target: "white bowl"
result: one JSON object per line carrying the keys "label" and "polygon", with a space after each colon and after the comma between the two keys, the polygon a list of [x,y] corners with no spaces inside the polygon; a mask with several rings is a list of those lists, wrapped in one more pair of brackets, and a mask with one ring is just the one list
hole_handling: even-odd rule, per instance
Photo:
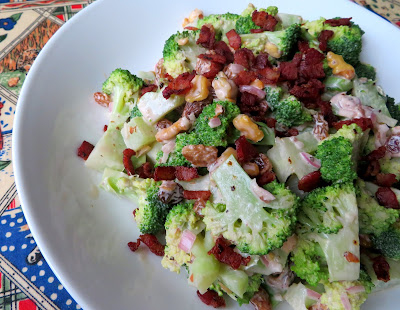
{"label": "white bowl", "polygon": [[[84,139],[94,144],[101,137],[103,125],[107,123],[105,109],[94,103],[91,94],[101,89],[101,84],[114,68],[123,67],[135,72],[139,70],[152,70],[157,60],[161,58],[164,41],[179,28],[184,17],[197,7],[207,13],[241,12],[248,4],[244,1],[165,1],[157,0],[149,2],[121,0],[99,0],[81,12],[59,30],[47,44],[36,60],[25,82],[19,100],[14,128],[14,143],[13,147],[16,181],[24,212],[32,232],[44,256],[63,284],[84,309],[207,309],[196,296],[196,290],[188,286],[184,275],[176,275],[162,268],[160,264],[160,258],[146,252],[132,253],[125,244],[136,239],[138,231],[132,217],[133,205],[102,191],[97,196],[95,188],[100,179],[100,174],[85,168],[83,160],[76,156],[76,149]],[[362,58],[378,68],[379,82],[390,95],[400,99],[400,88],[398,84],[400,65],[398,54],[400,47],[400,32],[383,19],[348,1],[331,0],[327,1],[313,0],[302,1],[272,0],[267,2],[253,1],[256,6],[278,5],[281,12],[296,13],[308,19],[323,17],[350,16],[366,31]],[[371,297],[363,309],[398,309],[400,302],[400,289],[393,289]],[[280,309],[289,309],[285,304]]]}

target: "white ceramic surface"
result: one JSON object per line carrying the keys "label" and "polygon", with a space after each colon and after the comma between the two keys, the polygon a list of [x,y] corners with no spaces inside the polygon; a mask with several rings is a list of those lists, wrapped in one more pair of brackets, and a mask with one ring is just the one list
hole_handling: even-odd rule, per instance
{"label": "white ceramic surface", "polygon": [[[209,309],[197,299],[196,290],[188,286],[184,275],[177,275],[163,269],[160,264],[160,258],[141,252],[134,254],[126,246],[127,242],[137,239],[138,232],[131,215],[134,205],[101,191],[96,199],[95,185],[100,181],[100,173],[85,169],[83,161],[76,156],[76,149],[84,139],[94,143],[101,137],[103,125],[107,123],[105,109],[94,103],[92,93],[101,89],[101,84],[109,73],[116,67],[124,67],[134,72],[141,70],[152,70],[154,65],[161,56],[164,41],[179,28],[182,21],[195,7],[202,9],[207,13],[241,12],[247,5],[246,1],[211,0],[193,1],[169,1],[99,0],[81,12],[58,31],[37,58],[26,80],[19,100],[14,128],[14,163],[18,190],[27,221],[44,256],[64,285],[85,310],[138,309]],[[281,12],[296,13],[306,18],[349,16],[365,30],[363,59],[377,67],[379,82],[389,94],[400,100],[399,71],[400,31],[379,17],[346,0],[283,0],[255,1],[256,6],[278,5]],[[394,310],[400,307],[400,289],[393,289],[372,296],[363,309],[367,310],[378,309]],[[285,304],[279,309],[289,309]]]}

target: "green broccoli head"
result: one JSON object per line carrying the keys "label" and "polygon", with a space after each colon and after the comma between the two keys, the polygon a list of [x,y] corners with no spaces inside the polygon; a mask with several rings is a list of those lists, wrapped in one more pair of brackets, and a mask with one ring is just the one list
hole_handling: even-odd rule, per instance
{"label": "green broccoli head", "polygon": [[204,24],[212,24],[216,32],[216,39],[219,40],[229,31],[233,29],[235,29],[236,21],[238,20],[239,16],[240,15],[230,13],[226,13],[224,14],[213,14],[206,16],[202,19],[199,19],[197,23],[197,28],[201,28]]}
{"label": "green broccoli head", "polygon": [[190,262],[192,258],[191,253],[187,253],[178,247],[185,229],[196,235],[204,229],[204,225],[199,217],[193,209],[193,203],[182,203],[173,207],[170,212],[169,212],[165,222],[166,238],[165,254],[161,262],[163,267],[172,271],[179,273],[181,266]]}
{"label": "green broccoli head", "polygon": [[[229,101],[216,101],[211,104],[205,107],[202,112],[197,119],[195,124],[194,131],[199,139],[201,144],[208,146],[222,146],[226,147],[228,143],[227,140],[227,130],[232,121],[236,116],[240,114],[240,110],[236,104]],[[209,126],[209,122],[215,115],[216,105],[221,105],[223,108],[223,113],[218,116],[222,123],[218,127],[212,128]]]}
{"label": "green broccoli head", "polygon": [[295,272],[298,277],[308,282],[310,285],[314,286],[322,281],[326,281],[329,277],[329,273],[326,259],[324,254],[319,244],[313,241],[300,238],[296,248],[291,258],[292,263],[291,270]]}
{"label": "green broccoli head", "polygon": [[124,70],[119,68],[113,71],[108,78],[102,85],[102,91],[108,95],[112,95],[113,105],[113,113],[125,114],[129,112],[129,106],[128,102],[133,103],[138,99],[139,91],[143,86],[144,83],[142,79],[132,74],[128,70]]}
{"label": "green broccoli head", "polygon": [[299,223],[307,227],[308,231],[328,234],[335,234],[346,225],[346,215],[348,215],[355,204],[354,187],[352,183],[343,183],[316,189],[304,198],[301,205],[301,211],[299,215]]}
{"label": "green broccoli head", "polygon": [[[195,67],[197,60],[198,55],[206,52],[206,49],[201,46],[196,44],[199,35],[199,31],[198,30],[194,31],[188,31],[178,32],[170,37],[165,43],[163,50],[164,66],[167,73],[173,77],[176,77],[184,72],[188,72],[192,71]],[[183,45],[179,45],[178,41],[182,39],[188,39],[187,43]]]}
{"label": "green broccoli head", "polygon": [[386,105],[392,118],[397,119],[395,120],[400,121],[400,104],[396,104],[395,101],[395,99],[389,96],[387,96],[387,98]]}
{"label": "green broccoli head", "polygon": [[388,230],[383,232],[377,236],[373,236],[372,240],[374,245],[374,248],[382,252],[385,257],[391,258],[396,260],[400,260],[400,227],[399,223],[394,223]]}
{"label": "green broccoli head", "polygon": [[[250,4],[242,13],[239,17],[236,22],[236,32],[239,34],[249,34],[251,29],[260,29],[260,27],[255,24],[252,20],[252,13],[257,9],[252,5]],[[278,13],[278,8],[275,6],[270,6],[265,9],[263,8],[258,9],[258,11],[264,11],[268,13],[269,15],[276,16]]]}
{"label": "green broccoli head", "polygon": [[134,186],[137,188],[137,192],[139,197],[139,207],[135,214],[135,218],[138,227],[141,233],[146,234],[154,234],[162,230],[163,230],[165,221],[170,209],[170,205],[163,203],[158,197],[158,193],[161,182],[156,182],[151,178],[135,182]]}
{"label": "green broccoli head", "polygon": [[250,301],[256,292],[259,290],[260,286],[264,281],[263,275],[261,274],[253,274],[255,275],[249,277],[248,282],[249,280],[247,289],[242,298],[238,297],[237,296],[237,301],[239,305],[240,306],[244,304],[249,304]]}
{"label": "green broccoli head", "polygon": [[137,106],[138,105],[134,106],[132,110],[131,109],[131,113],[130,117],[132,118],[137,117],[142,117],[143,115]]}
{"label": "green broccoli head", "polygon": [[359,217],[360,233],[365,234],[371,234],[377,236],[388,230],[391,225],[396,222],[399,217],[399,211],[394,209],[386,208],[384,206],[380,206],[373,194],[368,191],[365,186],[365,182],[359,179],[357,182],[357,202],[359,209]]}
{"label": "green broccoli head", "polygon": [[266,100],[268,104],[269,107],[273,110],[278,106],[282,96],[283,92],[282,88],[278,86],[270,85],[266,85],[266,86],[264,89],[266,93]]}
{"label": "green broccoli head", "polygon": [[306,111],[300,101],[294,96],[291,95],[286,98],[280,101],[278,105],[276,106],[274,111],[277,122],[289,127],[300,125],[308,121],[312,121],[312,117],[310,113]]}
{"label": "green broccoli head", "polygon": [[359,62],[355,67],[354,66],[356,74],[358,78],[366,78],[371,80],[375,80],[376,78],[376,71],[374,67],[372,65]]}
{"label": "green broccoli head", "polygon": [[358,281],[364,286],[366,293],[370,294],[375,286],[373,283],[371,278],[363,265],[362,264],[360,271],[360,277]]}
{"label": "green broccoli head", "polygon": [[329,66],[327,58],[325,56],[325,59],[323,61],[323,69],[326,76],[332,76],[333,74],[333,69]]}
{"label": "green broccoli head", "polygon": [[396,178],[399,182],[400,178],[400,158],[396,157],[392,157],[394,158],[384,158],[379,160],[379,162],[381,170],[382,173],[391,174],[397,175],[396,176]]}
{"label": "green broccoli head", "polygon": [[260,53],[265,51],[265,44],[269,42],[275,45],[278,49],[279,58],[287,56],[294,49],[292,48],[296,46],[297,40],[300,34],[300,29],[301,29],[299,24],[292,24],[287,28],[282,30],[276,31],[271,32],[267,31],[260,33],[241,34],[242,42],[242,47],[250,49],[256,54]]}
{"label": "green broccoli head", "polygon": [[350,126],[345,125],[339,130],[335,134],[331,135],[320,143],[317,149],[316,157],[321,160],[321,174],[323,179],[330,182],[347,182],[355,180],[357,178],[356,169],[359,156],[368,138],[368,130],[363,132],[359,126],[355,124],[348,125]]}

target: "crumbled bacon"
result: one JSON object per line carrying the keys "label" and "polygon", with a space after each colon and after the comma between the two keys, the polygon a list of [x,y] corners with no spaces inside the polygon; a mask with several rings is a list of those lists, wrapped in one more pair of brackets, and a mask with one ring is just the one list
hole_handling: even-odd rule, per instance
{"label": "crumbled bacon", "polygon": [[354,263],[359,263],[360,261],[358,257],[352,253],[348,251],[347,250],[344,254],[345,259],[349,262]]}
{"label": "crumbled bacon", "polygon": [[373,268],[378,280],[385,282],[391,281],[390,280],[390,266],[386,260],[383,256],[379,256],[373,259]]}
{"label": "crumbled bacon", "polygon": [[128,148],[123,151],[123,161],[124,167],[128,175],[134,175],[135,173],[135,169],[133,163],[131,159],[132,156],[136,155],[136,152],[133,150],[129,148]]}
{"label": "crumbled bacon", "polygon": [[391,173],[386,174],[382,173],[378,173],[376,177],[377,184],[380,186],[387,187],[391,187],[396,183],[397,183],[396,175],[394,174],[389,174]]}
{"label": "crumbled bacon", "polygon": [[225,239],[221,235],[216,241],[214,246],[208,253],[209,255],[213,254],[217,260],[232,267],[235,271],[242,265],[247,266],[251,258],[250,256],[245,258],[241,255],[234,251],[234,247]]}
{"label": "crumbled bacon", "polygon": [[209,191],[194,191],[184,190],[183,194],[184,198],[189,200],[200,199],[204,201],[206,201],[210,198],[211,194],[211,192]]}
{"label": "crumbled bacon", "polygon": [[263,29],[250,29],[250,32],[253,33],[260,33],[264,32]]}
{"label": "crumbled bacon", "polygon": [[254,306],[254,310],[272,310],[272,306],[270,300],[269,294],[262,288],[260,287],[258,291],[254,294],[250,301],[250,303]]}
{"label": "crumbled bacon", "polygon": [[199,58],[215,62],[220,64],[224,64],[226,61],[226,60],[225,56],[215,53],[210,53],[206,54],[202,54],[198,55],[198,59]]}
{"label": "crumbled bacon", "polygon": [[239,49],[241,46],[241,38],[239,34],[234,30],[236,29],[229,30],[226,34],[227,37],[229,42],[229,45],[235,50]]}
{"label": "crumbled bacon", "polygon": [[310,50],[309,43],[308,41],[304,41],[300,40],[302,41],[298,41],[298,48],[300,52],[301,53],[305,53],[309,48]]}
{"label": "crumbled bacon", "polygon": [[248,162],[257,156],[259,152],[257,150],[252,144],[248,142],[245,136],[240,136],[235,142],[236,149],[238,158],[238,161],[242,163]]}
{"label": "crumbled bacon", "polygon": [[382,146],[377,149],[373,151],[363,158],[364,159],[368,161],[378,160],[383,158],[386,154],[386,150],[387,151],[385,146]]}
{"label": "crumbled bacon", "polygon": [[103,130],[103,132],[106,132],[108,128],[108,125],[104,125]]}
{"label": "crumbled bacon", "polygon": [[270,171],[267,171],[262,174],[258,176],[256,180],[258,185],[261,186],[265,185],[275,180],[276,178],[276,176],[274,172]]}
{"label": "crumbled bacon", "polygon": [[221,296],[219,296],[217,292],[213,290],[208,289],[204,294],[202,294],[198,291],[197,290],[197,294],[201,301],[205,304],[214,308],[216,308],[225,307],[226,305],[224,298]]}
{"label": "crumbled bacon", "polygon": [[154,176],[154,180],[156,181],[167,180],[174,180],[175,178],[175,167],[167,166],[160,166],[155,168]]}
{"label": "crumbled bacon", "polygon": [[277,19],[273,16],[264,11],[259,11],[255,10],[252,14],[252,21],[264,31],[274,31],[275,29],[276,24],[278,23]]}
{"label": "crumbled bacon", "polygon": [[195,77],[195,73],[194,72],[188,73],[190,72],[186,72],[182,74],[181,74],[176,78],[171,81],[165,89],[164,87],[163,94],[164,98],[166,99],[170,98],[171,95],[174,94],[180,95],[185,94],[191,89],[192,85],[191,80]]}
{"label": "crumbled bacon", "polygon": [[215,40],[215,31],[213,26],[211,25],[203,25],[201,29],[200,30],[200,34],[198,40],[195,42],[200,45],[201,45],[205,48],[212,49],[214,48]]}
{"label": "crumbled bacon", "polygon": [[299,135],[299,131],[295,128],[291,128],[286,131],[280,131],[276,130],[276,136],[279,137],[288,137],[295,136]]}
{"label": "crumbled bacon", "polygon": [[255,69],[263,69],[270,66],[270,63],[268,59],[268,55],[265,53],[260,53],[260,54],[256,56],[255,63],[253,67]]}
{"label": "crumbled bacon", "polygon": [[278,82],[281,73],[279,68],[277,67],[272,68],[270,67],[266,67],[257,71],[258,75],[258,77],[263,83],[268,84],[275,84]]}
{"label": "crumbled bacon", "polygon": [[210,61],[210,67],[209,71],[203,73],[202,75],[208,79],[214,79],[217,74],[222,70],[223,66],[223,65],[216,62],[214,62]]}
{"label": "crumbled bacon", "polygon": [[334,122],[336,122],[338,119],[336,115],[334,114],[333,113],[332,107],[330,103],[326,101],[318,100],[320,101],[317,101],[318,106],[320,109],[322,114],[327,122],[328,122],[329,126],[332,126]]}
{"label": "crumbled bacon", "polygon": [[234,63],[242,65],[244,67],[249,70],[254,64],[255,62],[255,57],[253,53],[250,49],[245,48],[241,48],[237,50],[236,50],[234,54]]}
{"label": "crumbled bacon", "polygon": [[178,180],[183,181],[190,181],[199,177],[198,173],[196,168],[191,167],[177,166],[179,167],[175,167],[175,175]]}
{"label": "crumbled bacon", "polygon": [[77,150],[77,155],[86,161],[94,148],[94,146],[90,143],[86,141],[83,141],[81,145]]}
{"label": "crumbled bacon", "polygon": [[135,170],[137,170],[136,172],[139,176],[141,178],[153,178],[154,174],[154,171],[152,165],[148,162],[146,162],[138,168]]}
{"label": "crumbled bacon", "polygon": [[349,21],[353,18],[349,17],[351,18],[345,18],[333,19],[329,19],[324,22],[324,24],[328,24],[333,27],[344,26],[351,26],[351,21]]}
{"label": "crumbled bacon", "polygon": [[257,76],[256,72],[252,71],[242,71],[237,74],[238,75],[234,78],[234,82],[238,85],[248,85],[252,82],[257,78]]}
{"label": "crumbled bacon", "polygon": [[316,171],[312,172],[300,179],[298,185],[298,189],[303,191],[306,192],[310,192],[320,186],[322,182],[321,175],[320,171]]}
{"label": "crumbled bacon", "polygon": [[342,128],[343,125],[350,125],[354,123],[356,124],[364,131],[368,129],[372,129],[373,128],[373,124],[371,119],[369,118],[356,118],[354,119],[341,121],[333,123],[334,128],[338,130]]}
{"label": "crumbled bacon", "polygon": [[226,63],[232,63],[234,60],[234,55],[228,46],[224,41],[219,41],[215,43],[214,50],[217,54],[224,56],[226,60]]}
{"label": "crumbled bacon", "polygon": [[142,97],[145,93],[150,92],[155,92],[158,88],[158,86],[154,84],[149,84],[151,85],[146,86],[141,89],[141,95]]}
{"label": "crumbled bacon", "polygon": [[194,204],[193,206],[193,210],[196,211],[194,212],[200,216],[202,216],[201,211],[203,209],[206,207],[206,203],[205,201],[201,199],[197,199]]}
{"label": "crumbled bacon", "polygon": [[320,63],[325,59],[325,55],[313,48],[311,48],[304,52],[303,60],[302,60],[305,64],[306,65],[314,65]]}
{"label": "crumbled bacon", "polygon": [[319,80],[315,79],[310,79],[307,83],[300,85],[295,85],[290,91],[290,93],[300,99],[316,99],[318,98],[325,87],[323,83]]}
{"label": "crumbled bacon", "polygon": [[269,128],[275,128],[277,122],[276,119],[272,118],[267,118],[265,121],[265,122]]}
{"label": "crumbled bacon", "polygon": [[387,208],[396,209],[400,209],[400,205],[398,201],[395,193],[388,187],[382,187],[377,190],[377,191],[375,195],[380,205],[382,205]]}
{"label": "crumbled bacon", "polygon": [[319,45],[319,49],[322,51],[326,51],[327,49],[327,43],[329,39],[331,39],[334,34],[334,32],[330,30],[322,30],[318,37]]}
{"label": "crumbled bacon", "polygon": [[139,247],[142,241],[147,247],[148,247],[151,252],[158,256],[164,256],[164,250],[165,246],[161,244],[155,236],[151,234],[142,234],[144,235],[140,235],[136,242],[129,242],[128,245],[131,251],[135,252]]}

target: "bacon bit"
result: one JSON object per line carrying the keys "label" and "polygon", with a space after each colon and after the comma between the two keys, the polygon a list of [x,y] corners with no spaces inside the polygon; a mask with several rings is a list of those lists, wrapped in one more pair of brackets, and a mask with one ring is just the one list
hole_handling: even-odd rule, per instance
{"label": "bacon bit", "polygon": [[286,62],[282,62],[279,64],[279,68],[281,73],[281,79],[282,81],[293,80],[297,80],[298,78],[298,67],[300,63],[302,58],[302,54],[296,54],[292,60],[293,61]]}
{"label": "bacon bit", "polygon": [[229,30],[226,34],[227,37],[229,42],[229,45],[235,50],[239,49],[241,46],[241,38],[239,34],[234,30],[236,29]]}
{"label": "bacon bit", "polygon": [[300,85],[295,85],[290,91],[290,93],[300,99],[317,99],[325,88],[324,84],[320,81],[316,79],[312,79],[307,82],[307,83]]}
{"label": "bacon bit", "polygon": [[197,294],[201,301],[205,304],[213,307],[214,308],[225,307],[226,305],[224,298],[221,296],[219,296],[217,292],[213,290],[209,290],[209,289],[203,294],[202,294],[198,291],[197,290]]}
{"label": "bacon bit", "polygon": [[106,107],[108,107],[111,101],[111,100],[110,96],[102,92],[95,92],[93,95],[95,102],[100,105]]}
{"label": "bacon bit", "polygon": [[295,128],[290,128],[289,130],[285,131],[276,131],[276,136],[279,137],[288,137],[295,136],[299,135],[299,131]]}
{"label": "bacon bit", "polygon": [[308,51],[310,49],[308,41],[298,41],[298,48],[300,52],[300,53],[304,53]]}
{"label": "bacon bit", "polygon": [[379,188],[375,195],[380,205],[382,205],[387,208],[396,209],[400,209],[400,205],[397,199],[396,195],[390,188],[386,187],[382,187],[380,188]]}
{"label": "bacon bit", "polygon": [[235,142],[236,149],[237,153],[238,161],[242,163],[248,162],[257,156],[259,152],[257,150],[252,144],[248,142],[245,136],[240,136]]}
{"label": "bacon bit", "polygon": [[208,79],[214,79],[217,74],[222,70],[223,66],[223,65],[220,64],[215,62],[210,62],[210,69],[209,71],[202,74],[202,75]]}
{"label": "bacon bit", "polygon": [[363,175],[364,175],[364,178],[375,177],[377,176],[380,171],[380,165],[378,160],[373,160],[369,162],[366,169],[363,171],[365,171]]}
{"label": "bacon bit", "polygon": [[149,248],[151,252],[158,256],[164,256],[164,250],[165,246],[160,243],[154,235],[150,234],[142,234],[144,235],[140,235],[136,242],[129,242],[128,245],[131,251],[135,252],[139,247],[141,243],[142,242]]}
{"label": "bacon bit", "polygon": [[321,175],[320,171],[316,171],[312,172],[300,179],[298,185],[298,189],[303,191],[306,192],[310,192],[320,186],[322,182]]}
{"label": "bacon bit", "polygon": [[347,251],[344,254],[344,256],[348,262],[357,263],[361,262],[360,261],[358,257],[352,253]]}
{"label": "bacon bit", "polygon": [[224,41],[219,41],[215,43],[214,50],[216,53],[225,57],[227,63],[232,63],[234,60],[234,55],[228,46]]}
{"label": "bacon bit", "polygon": [[260,186],[266,185],[266,184],[270,183],[276,179],[276,176],[274,172],[270,171],[267,171],[257,177],[257,184]]}
{"label": "bacon bit", "polygon": [[138,174],[140,178],[145,178],[143,179],[149,178],[153,178],[154,174],[154,171],[152,165],[148,162],[147,162],[143,164],[138,168],[137,169],[136,173]]}
{"label": "bacon bit", "polygon": [[185,199],[192,200],[199,199],[205,201],[206,201],[210,198],[211,194],[211,192],[209,191],[194,191],[184,190],[183,195]]}
{"label": "bacon bit", "polygon": [[237,50],[236,49],[234,56],[234,63],[242,65],[244,67],[249,70],[255,63],[255,57],[252,51],[246,48],[241,48]]}
{"label": "bacon bit", "polygon": [[273,118],[266,118],[265,122],[269,128],[275,128],[277,121]]}
{"label": "bacon bit", "polygon": [[77,155],[86,161],[94,148],[94,146],[90,143],[86,141],[83,141],[81,145],[77,150]]}
{"label": "bacon bit", "polygon": [[262,288],[260,287],[258,291],[254,295],[251,299],[250,302],[254,307],[255,310],[272,310],[272,306],[270,300],[269,294]]}
{"label": "bacon bit", "polygon": [[353,18],[351,17],[349,18],[345,18],[333,19],[329,19],[324,22],[324,24],[328,24],[333,27],[344,26],[351,26],[351,22],[349,21]]}
{"label": "bacon bit", "polygon": [[234,82],[238,85],[248,85],[254,81],[257,77],[257,76],[256,72],[252,71],[242,71],[237,74],[238,75],[234,78]]}
{"label": "bacon bit", "polygon": [[224,64],[226,62],[226,58],[222,55],[216,54],[216,53],[214,54],[201,54],[197,57],[199,58],[215,62],[220,64]]}
{"label": "bacon bit", "polygon": [[179,167],[175,167],[175,175],[178,180],[183,181],[190,181],[199,177],[198,173],[196,168],[191,167],[177,166]]}
{"label": "bacon bit", "polygon": [[191,26],[184,27],[185,31],[186,30],[196,31],[200,29],[199,28]]}
{"label": "bacon bit", "polygon": [[189,72],[185,72],[185,73],[179,75],[177,78],[173,79],[163,91],[163,95],[165,99],[171,98],[169,97],[173,94],[175,94],[179,95],[186,94],[192,88],[192,84],[191,82],[194,77],[195,77],[195,73],[194,72],[190,73]]}
{"label": "bacon bit", "polygon": [[317,64],[311,65],[306,65],[303,61],[300,65],[299,69],[299,73],[301,77],[307,80],[308,79],[320,79],[325,77],[325,73],[323,68],[323,64],[322,62]]}
{"label": "bacon bit", "polygon": [[252,14],[252,21],[264,31],[274,31],[275,29],[276,24],[278,23],[277,19],[273,16],[264,11],[259,11],[255,10]]}
{"label": "bacon bit", "polygon": [[247,266],[251,258],[250,256],[246,257],[247,258],[242,257],[239,253],[235,252],[228,241],[221,236],[217,240],[214,246],[208,253],[209,255],[213,254],[217,260],[232,267],[235,271],[242,265]]}
{"label": "bacon bit", "polygon": [[215,40],[215,31],[213,26],[211,25],[203,25],[200,30],[200,34],[198,40],[195,42],[200,45],[201,45],[205,48],[212,49],[214,48]]}
{"label": "bacon bit", "polygon": [[268,67],[266,67],[257,71],[258,75],[258,77],[263,83],[268,84],[275,84],[278,82],[281,73],[279,68],[277,67],[272,68]]}
{"label": "bacon bit", "polygon": [[197,215],[202,216],[201,211],[206,206],[206,202],[205,201],[201,199],[197,199],[194,204],[193,207],[193,209]]}
{"label": "bacon bit", "polygon": [[306,65],[315,65],[322,62],[325,58],[325,55],[313,48],[310,48],[305,52],[303,57],[303,61],[305,64]]}
{"label": "bacon bit", "polygon": [[154,180],[156,181],[165,180],[174,180],[175,178],[175,167],[167,166],[160,166],[155,168],[154,176]]}
{"label": "bacon bit", "polygon": [[136,152],[133,150],[128,148],[123,151],[123,161],[124,167],[127,172],[128,175],[134,175],[135,173],[135,169],[133,163],[131,159],[132,156],[136,155]]}
{"label": "bacon bit", "polygon": [[377,279],[381,281],[386,282],[390,281],[390,266],[386,260],[383,256],[379,256],[371,260],[373,260],[373,268],[377,277]]}
{"label": "bacon bit", "polygon": [[263,69],[270,66],[270,63],[268,59],[268,55],[265,53],[260,53],[260,54],[256,56],[255,63],[253,67],[253,68],[258,69]]}
{"label": "bacon bit", "polygon": [[[242,92],[244,93],[241,93],[240,101],[242,105],[240,107],[242,112],[254,111],[258,111],[258,107],[256,107],[256,103],[258,102],[258,98],[256,95],[246,92]],[[243,106],[251,107],[251,109],[243,111],[243,109],[242,111]]]}
{"label": "bacon bit", "polygon": [[378,173],[376,177],[377,184],[380,186],[387,187],[391,187],[396,183],[397,183],[396,175],[394,174],[390,174]]}
{"label": "bacon bit", "polygon": [[265,32],[261,29],[250,29],[250,32],[253,33],[260,33]]}
{"label": "bacon bit", "polygon": [[154,84],[151,84],[141,89],[141,95],[142,97],[145,93],[149,92],[153,92],[157,90],[158,88],[158,86]]}
{"label": "bacon bit", "polygon": [[338,130],[342,128],[344,124],[345,125],[350,125],[354,123],[356,124],[364,131],[368,129],[373,129],[373,124],[371,119],[369,118],[356,118],[349,120],[341,121],[333,123],[334,128]]}
{"label": "bacon bit", "polygon": [[377,149],[373,151],[363,158],[364,160],[371,161],[382,159],[386,154],[386,147],[384,146],[382,146]]}
{"label": "bacon bit", "polygon": [[327,49],[327,43],[329,39],[331,39],[334,34],[334,32],[330,30],[322,30],[318,37],[319,44],[319,48],[320,50],[325,52]]}
{"label": "bacon bit", "polygon": [[103,132],[106,132],[108,128],[108,125],[104,125],[103,130]]}
{"label": "bacon bit", "polygon": [[330,103],[325,101],[319,100],[317,104],[321,111],[321,113],[324,117],[327,122],[328,122],[329,126],[332,126],[334,122],[336,122],[338,118],[337,117],[337,116],[333,114],[333,112],[332,107]]}

